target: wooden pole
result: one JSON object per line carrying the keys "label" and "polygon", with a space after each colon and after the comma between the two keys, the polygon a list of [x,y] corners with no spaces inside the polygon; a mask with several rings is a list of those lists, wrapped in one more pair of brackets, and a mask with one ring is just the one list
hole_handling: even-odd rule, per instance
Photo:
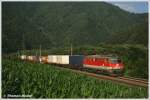
{"label": "wooden pole", "polygon": [[71,56],[73,53],[72,42],[71,45]]}
{"label": "wooden pole", "polygon": [[40,57],[40,64],[41,62],[41,43],[40,46],[40,51],[39,49],[40,54],[39,59]]}

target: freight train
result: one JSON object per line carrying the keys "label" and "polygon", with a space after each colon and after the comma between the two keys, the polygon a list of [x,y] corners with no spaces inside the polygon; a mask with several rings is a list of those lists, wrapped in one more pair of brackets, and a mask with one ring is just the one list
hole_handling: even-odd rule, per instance
{"label": "freight train", "polygon": [[115,56],[101,55],[91,55],[87,56],[81,55],[56,55],[40,56],[33,56],[21,55],[20,59],[21,58],[23,60],[31,61],[36,62],[38,62],[50,64],[67,65],[69,65],[80,68],[92,69],[97,71],[99,72],[106,73],[110,75],[123,75],[124,69],[124,65],[121,60],[120,58],[119,60],[119,58]]}

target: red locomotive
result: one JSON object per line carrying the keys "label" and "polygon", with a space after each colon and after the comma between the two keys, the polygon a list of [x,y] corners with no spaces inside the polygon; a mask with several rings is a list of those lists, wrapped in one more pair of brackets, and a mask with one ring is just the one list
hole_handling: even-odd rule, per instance
{"label": "red locomotive", "polygon": [[94,55],[90,56],[86,56],[83,61],[83,67],[95,69],[98,71],[105,72],[106,74],[106,72],[112,75],[121,75],[123,74],[124,66],[121,60],[117,57],[102,55]]}

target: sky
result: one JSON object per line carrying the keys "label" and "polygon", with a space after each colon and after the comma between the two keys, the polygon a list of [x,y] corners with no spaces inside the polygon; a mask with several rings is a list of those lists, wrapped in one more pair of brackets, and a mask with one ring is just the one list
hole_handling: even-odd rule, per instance
{"label": "sky", "polygon": [[119,7],[120,7],[120,8],[133,13],[147,13],[148,11],[148,2],[126,2],[128,1],[124,2],[126,1],[122,2],[116,2],[110,1],[112,2],[108,2],[110,3]]}

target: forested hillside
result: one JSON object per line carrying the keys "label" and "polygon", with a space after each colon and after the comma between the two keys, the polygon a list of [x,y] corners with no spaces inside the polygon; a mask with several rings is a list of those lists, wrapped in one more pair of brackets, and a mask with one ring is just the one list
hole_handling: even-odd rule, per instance
{"label": "forested hillside", "polygon": [[3,53],[14,52],[18,50],[27,49],[25,50],[35,49],[39,48],[40,43],[43,49],[50,49],[54,47],[69,47],[71,43],[75,46],[79,46],[90,45],[96,46],[101,43],[118,44],[122,44],[126,43],[131,44],[142,44],[147,46],[148,42],[148,14],[135,14],[124,11],[120,9],[120,8],[104,2],[56,2],[33,2],[27,3],[21,2],[23,3],[9,2],[3,2],[2,5],[2,49]]}

